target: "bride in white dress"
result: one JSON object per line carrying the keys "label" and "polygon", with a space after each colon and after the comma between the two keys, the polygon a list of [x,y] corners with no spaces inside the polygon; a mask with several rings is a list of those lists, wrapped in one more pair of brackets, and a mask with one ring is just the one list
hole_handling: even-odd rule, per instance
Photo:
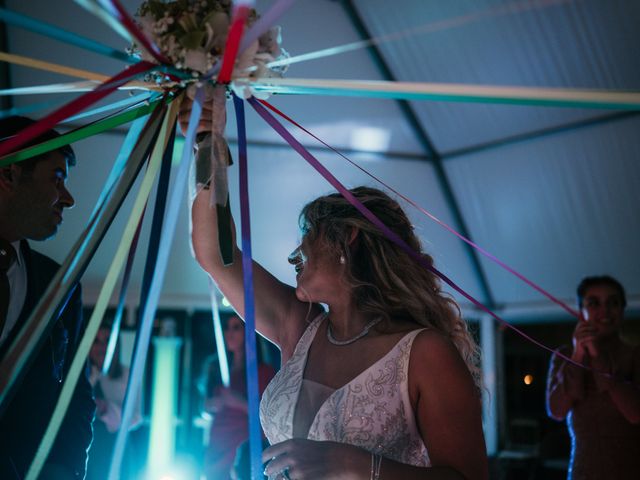
{"label": "bride in white dress", "polygon": [[[285,285],[254,261],[255,314],[257,330],[280,348],[283,366],[264,393],[261,405],[261,422],[271,446],[264,451],[265,471],[271,478],[298,479],[488,479],[488,467],[481,420],[478,350],[454,301],[441,291],[439,279],[389,240],[338,193],[312,201],[301,213],[302,243],[288,258],[296,272],[297,287]],[[244,302],[241,253],[234,243],[234,264],[225,267],[220,260],[216,212],[205,186],[210,178],[198,178],[200,190],[192,204],[192,243],[197,260],[242,317]],[[352,189],[354,196],[417,252],[422,248],[405,213],[395,201],[379,190],[363,187]],[[182,108],[181,119],[188,119],[188,104]],[[204,131],[211,127],[204,122],[199,127]],[[424,258],[431,264],[433,259],[423,252]],[[212,118],[209,111],[202,118]]]}

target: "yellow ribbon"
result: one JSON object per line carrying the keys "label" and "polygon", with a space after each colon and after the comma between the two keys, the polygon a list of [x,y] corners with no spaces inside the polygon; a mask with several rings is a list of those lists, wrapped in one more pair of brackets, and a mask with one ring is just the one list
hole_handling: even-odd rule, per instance
{"label": "yellow ribbon", "polygon": [[[45,93],[56,93],[88,91],[92,90],[99,84],[109,79],[109,76],[71,67],[61,65],[32,58],[0,51],[0,60],[9,63],[83,79],[89,81],[65,83],[8,89],[0,90],[0,95],[40,94]],[[118,89],[129,89],[162,90],[162,88],[153,83],[138,81],[130,81]]]}
{"label": "yellow ribbon", "polygon": [[0,52],[0,61],[2,61],[18,65],[26,66],[31,68],[43,70],[82,79],[91,80],[102,82],[106,81],[109,77],[108,76],[92,72],[86,70],[78,69],[27,57],[8,53],[6,52]]}

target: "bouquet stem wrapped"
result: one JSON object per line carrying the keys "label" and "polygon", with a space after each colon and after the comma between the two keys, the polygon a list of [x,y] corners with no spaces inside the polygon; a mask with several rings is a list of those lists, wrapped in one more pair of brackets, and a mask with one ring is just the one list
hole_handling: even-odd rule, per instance
{"label": "bouquet stem wrapped", "polygon": [[[211,131],[201,132],[197,135],[196,156],[193,169],[195,190],[192,195],[203,189],[211,189],[211,205],[217,207],[218,231],[221,258],[225,266],[233,263],[233,251],[231,227],[230,221],[231,217],[229,201],[228,174],[228,167],[233,163],[224,134],[226,122],[226,86],[220,84],[212,85],[208,83],[205,87],[205,102],[211,103]],[[195,96],[195,85],[191,85],[186,93],[192,98]]]}

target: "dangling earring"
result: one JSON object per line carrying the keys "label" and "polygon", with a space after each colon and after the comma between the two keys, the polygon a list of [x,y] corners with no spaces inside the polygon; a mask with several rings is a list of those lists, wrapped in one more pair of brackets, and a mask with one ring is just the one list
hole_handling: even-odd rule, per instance
{"label": "dangling earring", "polygon": [[342,253],[339,258],[339,263],[343,265],[346,263],[346,260],[344,255]]}

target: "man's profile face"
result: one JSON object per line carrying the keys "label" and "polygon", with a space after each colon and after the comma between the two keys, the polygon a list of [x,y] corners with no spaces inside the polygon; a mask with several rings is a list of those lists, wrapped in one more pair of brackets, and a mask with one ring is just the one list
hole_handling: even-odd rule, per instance
{"label": "man's profile face", "polygon": [[18,165],[14,170],[16,174],[14,195],[12,201],[12,206],[20,216],[21,222],[21,237],[36,240],[44,240],[54,235],[63,220],[63,210],[74,205],[74,199],[66,188],[66,183],[68,167],[66,159],[60,152],[54,151],[35,164],[33,170],[26,170]]}

